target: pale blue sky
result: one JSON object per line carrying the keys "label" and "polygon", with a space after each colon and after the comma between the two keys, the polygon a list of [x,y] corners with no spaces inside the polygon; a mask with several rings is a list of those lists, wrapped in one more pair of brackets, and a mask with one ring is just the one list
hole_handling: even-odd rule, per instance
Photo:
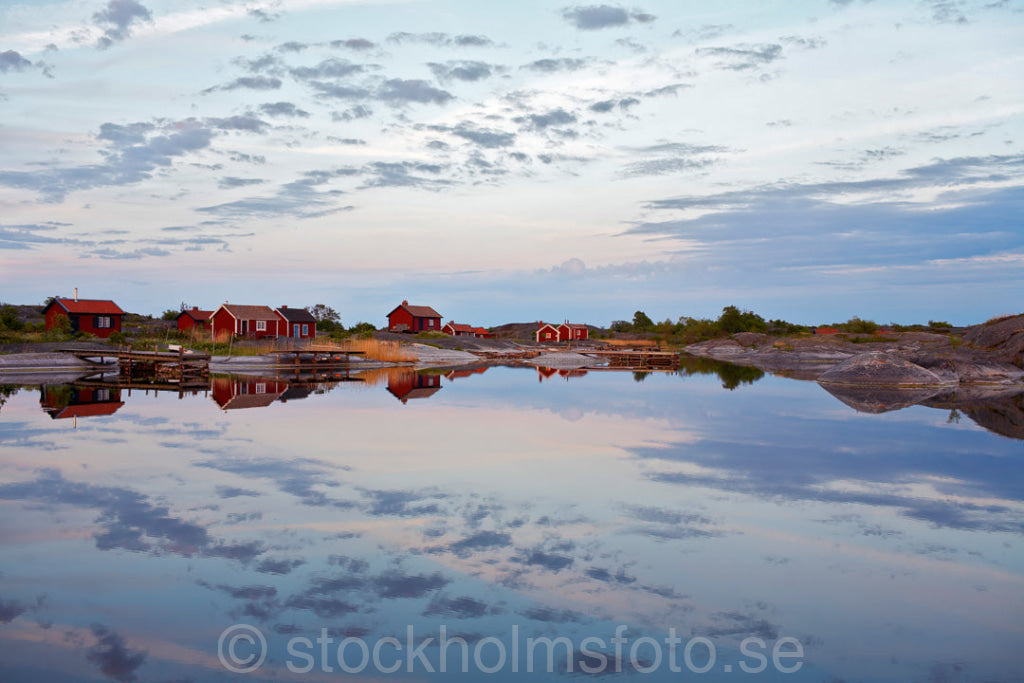
{"label": "pale blue sky", "polygon": [[82,297],[113,298],[132,311],[156,313],[184,302],[209,308],[223,302],[335,306],[345,322],[378,322],[401,299],[434,306],[448,319],[480,324],[563,318],[603,325],[643,308],[654,318],[713,315],[728,303],[800,322],[828,322],[858,315],[886,322],[943,319],[965,323],[1020,310],[1024,263],[1022,113],[1024,109],[1024,5],[1018,1],[644,2],[636,5],[308,0],[288,2],[79,1],[0,3],[0,300],[28,304],[79,287]]}

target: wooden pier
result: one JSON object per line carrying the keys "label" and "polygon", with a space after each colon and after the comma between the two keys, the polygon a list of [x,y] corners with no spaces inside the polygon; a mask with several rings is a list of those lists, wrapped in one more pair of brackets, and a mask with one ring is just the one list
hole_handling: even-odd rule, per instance
{"label": "wooden pier", "polygon": [[101,364],[111,357],[117,361],[120,377],[130,382],[135,378],[155,378],[161,382],[179,385],[189,383],[208,382],[210,357],[206,354],[188,352],[182,347],[169,351],[151,351],[135,350],[124,346],[116,349],[103,350],[61,349],[60,351],[88,361],[98,358]]}
{"label": "wooden pier", "polygon": [[609,363],[608,368],[655,369],[674,369],[678,367],[680,362],[680,352],[653,350],[609,350],[591,351],[577,351],[583,355],[607,359]]}
{"label": "wooden pier", "polygon": [[309,344],[293,349],[275,350],[269,353],[277,356],[279,363],[289,363],[296,366],[326,367],[340,365],[348,365],[350,361],[349,356],[357,355],[358,356],[365,355],[364,351],[345,350],[331,344]]}

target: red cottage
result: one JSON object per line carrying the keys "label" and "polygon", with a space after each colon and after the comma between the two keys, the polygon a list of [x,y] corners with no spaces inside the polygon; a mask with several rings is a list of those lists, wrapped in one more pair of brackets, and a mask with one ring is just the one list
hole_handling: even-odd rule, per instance
{"label": "red cottage", "polygon": [[409,305],[408,301],[403,301],[401,305],[397,307],[387,315],[389,323],[387,328],[392,332],[407,332],[416,333],[422,331],[441,331],[441,315],[429,306],[417,306]]}
{"label": "red cottage", "polygon": [[477,338],[494,338],[494,334],[486,329],[487,328],[478,327],[473,329]]}
{"label": "red cottage", "polygon": [[444,325],[441,329],[443,333],[453,336],[463,336],[476,337],[476,328],[469,325],[450,322]]}
{"label": "red cottage", "polygon": [[108,338],[112,332],[122,330],[122,317],[125,313],[114,301],[104,300],[70,299],[56,297],[44,310],[47,331],[55,329],[60,316],[64,316],[69,320],[72,332],[89,333],[102,338]]}
{"label": "red cottage", "polygon": [[187,331],[194,330],[198,332],[208,332],[210,328],[213,311],[205,310],[201,310],[194,306],[191,310],[185,310],[181,312],[177,318],[177,329],[180,331]]}
{"label": "red cottage", "polygon": [[267,306],[237,305],[226,303],[217,308],[211,317],[213,326],[214,336],[218,338],[234,335],[256,338],[283,336],[285,324],[281,317]]}
{"label": "red cottage", "polygon": [[560,335],[559,328],[549,323],[545,323],[541,322],[535,336],[537,342],[556,341],[560,340]]}
{"label": "red cottage", "polygon": [[315,338],[316,334],[316,320],[307,309],[296,309],[282,306],[275,311],[282,321],[282,326],[283,336],[294,338]]}
{"label": "red cottage", "polygon": [[589,329],[586,325],[578,324],[573,324],[566,322],[559,326],[558,331],[560,341],[566,341],[587,340],[589,336]]}

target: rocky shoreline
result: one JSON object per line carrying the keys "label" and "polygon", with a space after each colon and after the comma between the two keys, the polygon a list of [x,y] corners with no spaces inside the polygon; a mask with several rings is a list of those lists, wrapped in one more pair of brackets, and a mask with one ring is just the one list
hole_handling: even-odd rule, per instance
{"label": "rocky shoreline", "polygon": [[982,385],[1024,388],[1024,315],[1005,318],[969,328],[962,338],[920,332],[887,334],[884,339],[876,341],[857,335],[824,335],[807,338],[781,338],[753,333],[739,333],[728,339],[717,339],[687,346],[685,351],[696,356],[756,367],[764,371],[800,379],[815,380],[824,385],[841,385],[858,387],[935,388]]}

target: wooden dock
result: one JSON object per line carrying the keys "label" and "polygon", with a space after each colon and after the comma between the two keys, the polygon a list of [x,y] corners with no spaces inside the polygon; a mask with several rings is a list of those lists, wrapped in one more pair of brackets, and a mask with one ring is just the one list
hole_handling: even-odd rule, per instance
{"label": "wooden dock", "polygon": [[680,352],[653,350],[609,350],[591,351],[578,351],[583,355],[607,359],[609,363],[608,368],[655,369],[674,369],[678,367],[680,362]]}
{"label": "wooden dock", "polygon": [[101,364],[111,357],[117,361],[120,376],[130,381],[138,377],[154,378],[170,384],[198,383],[208,380],[210,356],[206,354],[187,352],[183,347],[170,351],[151,351],[137,350],[126,347],[120,347],[116,349],[103,350],[61,349],[62,353],[68,353],[87,361],[98,358]]}
{"label": "wooden dock", "polygon": [[326,367],[339,365],[344,366],[350,363],[350,356],[358,356],[365,355],[364,351],[345,350],[331,344],[308,344],[297,348],[291,349],[273,350],[271,354],[277,356],[279,364],[289,363],[296,366]]}

